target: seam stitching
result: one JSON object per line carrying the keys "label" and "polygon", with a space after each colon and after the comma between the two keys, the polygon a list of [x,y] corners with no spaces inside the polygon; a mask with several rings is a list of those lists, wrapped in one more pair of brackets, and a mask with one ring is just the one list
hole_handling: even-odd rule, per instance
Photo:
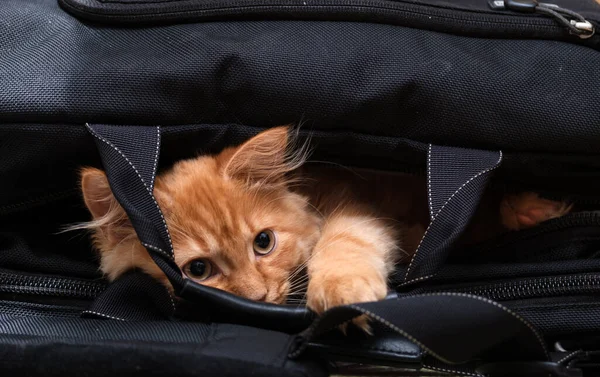
{"label": "seam stitching", "polygon": [[160,127],[161,126],[157,126],[157,138],[155,154],[154,159],[154,163],[153,167],[151,180],[150,184],[150,188],[153,192],[157,168],[159,151],[161,138]]}
{"label": "seam stitching", "polygon": [[428,147],[427,168],[427,179],[428,193],[429,213],[430,221],[433,221],[435,216],[434,216],[432,200],[431,191],[431,160],[432,144],[429,144]]}
{"label": "seam stitching", "polygon": [[496,169],[499,165],[503,159],[503,155],[502,151],[499,151],[499,157],[496,163],[491,167],[479,172],[472,177],[461,185],[446,201],[442,206],[436,213],[429,224],[423,236],[420,241],[416,250],[412,257],[408,267],[404,278],[405,282],[408,280],[408,277],[414,262],[418,254],[421,249],[422,242],[426,237],[432,225],[437,218],[440,213],[455,196],[459,192],[465,187],[476,179]]}
{"label": "seam stitching", "polygon": [[484,375],[477,373],[473,373],[455,370],[447,369],[431,366],[426,364],[422,364],[423,367],[427,369],[449,373],[462,375],[480,377],[484,377]]}
{"label": "seam stitching", "polygon": [[[167,226],[166,221],[160,208],[150,189],[135,166],[125,155],[121,150],[105,138],[100,135],[86,122],[86,127],[92,134],[92,135],[112,148],[120,155],[124,158],[133,169],[137,175],[148,192],[156,207],[162,220],[165,229],[167,234],[169,244],[171,251],[173,247],[169,231]],[[154,251],[159,250],[170,259],[174,259],[172,253],[168,253],[157,247],[152,245],[150,245]],[[149,246],[143,245],[147,247]]]}
{"label": "seam stitching", "polygon": [[83,311],[82,313],[92,314],[100,316],[108,319],[112,319],[122,321],[126,321],[126,320],[122,318],[116,317],[101,313],[89,310],[85,310],[87,311]]}
{"label": "seam stitching", "polygon": [[544,353],[547,360],[551,360],[542,337],[532,325],[520,316],[508,308],[507,308],[492,300],[483,297],[462,293],[450,292],[445,293],[441,293],[423,294],[426,296],[452,296],[465,297],[478,300],[492,305],[501,309],[515,318],[525,325],[530,329],[537,339]]}
{"label": "seam stitching", "polygon": [[570,353],[561,359],[557,361],[557,364],[562,364],[567,361],[571,359],[573,357],[579,354],[580,353],[582,353],[582,350],[578,350]]}

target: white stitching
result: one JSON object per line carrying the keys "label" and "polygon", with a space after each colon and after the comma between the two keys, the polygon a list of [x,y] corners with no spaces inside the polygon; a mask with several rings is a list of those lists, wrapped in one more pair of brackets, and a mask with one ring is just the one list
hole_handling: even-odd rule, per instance
{"label": "white stitching", "polygon": [[96,133],[93,129],[89,124],[90,123],[86,123],[86,127],[89,129],[93,136],[94,136],[111,147],[121,155],[129,164],[134,170],[146,188],[148,190],[149,190],[147,185],[137,169],[133,164],[116,146],[106,139],[100,135]]}
{"label": "white stitching", "polygon": [[154,162],[151,180],[150,185],[151,190],[153,191],[154,187],[155,179],[157,168],[158,158],[160,147],[161,135],[160,130],[160,126],[157,126],[157,136],[156,149],[155,153]]}
{"label": "white stitching", "polygon": [[498,167],[501,162],[503,158],[503,154],[502,151],[499,151],[499,157],[495,165],[477,174],[461,185],[448,199],[440,209],[441,210],[437,211],[435,217],[439,216],[438,215],[451,200],[453,197],[467,185],[474,180],[479,177],[489,172],[494,170]]}
{"label": "white stitching", "polygon": [[[161,137],[160,126],[157,126],[157,139],[156,150],[153,169],[152,178],[151,184],[152,190],[149,190],[152,199],[157,208],[165,229],[168,239],[169,245],[172,252],[173,246],[171,237],[170,232],[165,219],[161,210],[153,194],[156,172],[158,161],[158,157],[160,146]],[[167,253],[163,251],[167,256],[172,259],[174,258],[173,253]]]}
{"label": "white stitching", "polygon": [[100,313],[93,311],[87,310],[82,312],[83,313],[92,314],[100,316],[105,318],[117,320],[122,321],[127,321],[124,319]]}
{"label": "white stitching", "polygon": [[583,352],[582,350],[578,350],[570,353],[568,355],[557,361],[557,364],[561,364],[575,356]]}
{"label": "white stitching", "polygon": [[429,208],[430,220],[433,221],[434,219],[433,206],[432,202],[431,189],[431,158],[432,144],[429,144],[428,147],[427,168],[427,174],[428,196]]}
{"label": "white stitching", "polygon": [[0,206],[0,212],[9,211],[13,211],[13,210],[23,206],[37,205],[49,201],[60,200],[80,192],[80,188],[72,188],[64,190],[53,192],[52,193],[40,195],[30,199],[15,203],[6,205]]}
{"label": "white stitching", "polygon": [[[111,147],[121,155],[129,164],[134,170],[147,190],[151,197],[158,210],[160,216],[164,225],[167,235],[170,248],[173,249],[171,238],[166,221],[160,208],[156,200],[153,195],[152,190],[148,186],[137,169],[134,165],[116,146],[106,139],[100,135],[96,133],[94,129],[86,122],[86,126],[93,136],[100,140],[106,144]],[[151,246],[154,251],[158,250],[165,254],[168,258],[173,259],[173,255],[171,253],[167,253],[155,246]],[[145,245],[143,246],[150,247]]]}
{"label": "white stitching", "polygon": [[550,360],[550,357],[545,344],[542,337],[532,325],[520,316],[508,308],[507,308],[492,300],[482,297],[463,293],[451,292],[441,293],[422,294],[425,296],[452,296],[465,297],[482,301],[497,307],[501,309],[516,318],[530,329],[536,337],[540,344],[542,348],[547,359]]}
{"label": "white stitching", "polygon": [[435,276],[435,274],[432,274],[428,275],[416,278],[405,282],[397,286],[400,287],[406,286],[415,282],[425,280]]}
{"label": "white stitching", "polygon": [[[438,293],[424,294],[421,296],[450,296],[465,297],[478,300],[490,304],[499,308],[516,318],[530,329],[537,339],[545,355],[546,359],[550,360],[550,357],[542,338],[540,334],[525,320],[509,309],[491,300],[482,297],[461,293],[456,293],[451,292],[447,293]],[[360,307],[354,304],[348,306],[353,308],[377,320],[405,337],[419,346],[429,354],[435,357],[439,360],[445,363],[452,364],[452,362],[442,357],[433,351],[413,337],[412,336],[378,315]],[[398,299],[408,299],[415,296],[409,296]]]}
{"label": "white stitching", "polygon": [[144,247],[149,248],[166,256],[170,258],[172,257],[166,252],[160,248],[153,245],[142,242],[140,242]]}
{"label": "white stitching", "polygon": [[174,300],[173,295],[172,295],[170,290],[165,286],[163,285],[167,292],[171,302],[172,310],[172,315],[175,315],[176,309]]}
{"label": "white stitching", "polygon": [[472,177],[464,183],[451,195],[437,212],[429,224],[423,236],[420,241],[416,250],[412,257],[408,267],[404,279],[406,283],[407,280],[414,261],[417,255],[420,250],[422,243],[435,220],[436,220],[438,215],[453,198],[460,191],[467,185],[474,180],[483,175],[497,168],[503,159],[503,155],[502,151],[499,151],[499,158],[493,167],[484,170],[478,173]]}
{"label": "white stitching", "polygon": [[437,354],[409,334],[399,328],[383,318],[367,310],[362,308],[355,305],[348,305],[351,307],[361,312],[362,313],[375,319],[402,335],[423,349],[429,354],[435,357],[441,361],[447,363],[451,363],[450,361]]}
{"label": "white stitching", "polygon": [[[169,257],[169,256],[166,252],[159,248],[152,245],[146,243],[140,242],[144,247],[149,248],[166,256]],[[170,299],[172,308],[174,314],[176,310],[176,308],[173,296],[170,291],[167,287],[163,285],[163,286],[166,290]]]}
{"label": "white stitching", "polygon": [[484,375],[476,373],[472,373],[461,371],[446,369],[432,366],[424,364],[421,364],[423,368],[442,372],[455,374],[471,376],[480,377],[484,377]]}
{"label": "white stitching", "polygon": [[[173,251],[173,246],[171,237],[170,232],[165,219],[163,215],[162,211],[155,198],[152,191],[149,191],[151,197],[153,201],[156,206],[163,223],[168,239],[168,241],[171,252],[167,254],[170,258],[174,258]],[[158,135],[157,136],[157,149],[155,159],[155,165],[153,170],[152,181],[152,186],[154,186],[155,175],[158,158],[158,149],[160,146],[160,128],[161,127],[157,126]]]}

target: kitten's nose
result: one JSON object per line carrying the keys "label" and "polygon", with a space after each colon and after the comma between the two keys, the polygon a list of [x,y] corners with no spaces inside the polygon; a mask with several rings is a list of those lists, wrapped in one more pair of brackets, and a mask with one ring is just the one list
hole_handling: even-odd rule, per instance
{"label": "kitten's nose", "polygon": [[232,291],[237,294],[248,299],[256,301],[266,301],[268,291],[265,283],[259,275],[255,274],[247,273],[243,282],[240,282],[240,284],[233,287]]}
{"label": "kitten's nose", "polygon": [[265,302],[266,300],[267,295],[266,293],[262,295],[263,296],[256,300],[258,301]]}
{"label": "kitten's nose", "polygon": [[255,301],[266,301],[267,293],[267,292],[266,288],[262,287],[264,288],[257,289],[252,292],[249,296],[249,298]]}

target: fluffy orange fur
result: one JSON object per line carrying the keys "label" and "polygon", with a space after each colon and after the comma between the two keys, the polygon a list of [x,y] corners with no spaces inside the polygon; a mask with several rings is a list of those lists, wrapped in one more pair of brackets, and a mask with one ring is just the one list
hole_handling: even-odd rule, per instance
{"label": "fluffy orange fur", "polygon": [[[306,268],[308,283],[305,303],[318,313],[337,305],[382,299],[387,294],[387,279],[395,264],[404,261],[414,252],[428,222],[425,179],[418,177],[368,172],[355,173],[345,169],[304,166],[305,149],[294,150],[287,127],[278,127],[261,133],[240,146],[226,149],[219,154],[181,161],[156,178],[154,194],[164,214],[172,239],[176,262],[188,276],[191,262],[201,260],[204,265],[210,265],[210,276],[200,282],[254,300],[282,303],[299,288],[290,282]],[[139,268],[168,285],[168,281],[140,243],[126,215],[113,196],[104,171],[86,167],[81,174],[81,186],[85,202],[93,217],[92,221],[79,227],[93,230],[94,245],[100,253],[102,270],[111,281],[132,268]],[[507,229],[517,229],[532,226],[541,221],[562,215],[571,209],[566,205],[541,199],[534,194],[528,193],[504,198],[501,207],[501,221]],[[256,236],[267,230],[275,238],[271,253],[257,253]]]}

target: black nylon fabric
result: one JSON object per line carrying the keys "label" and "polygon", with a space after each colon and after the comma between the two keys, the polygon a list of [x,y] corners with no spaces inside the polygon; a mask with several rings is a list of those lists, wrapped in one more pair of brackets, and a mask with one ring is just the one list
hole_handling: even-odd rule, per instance
{"label": "black nylon fabric", "polygon": [[262,376],[292,376],[317,377],[326,375],[324,364],[315,360],[289,361],[285,350],[289,347],[290,337],[284,334],[240,326],[190,323],[114,321],[55,318],[13,317],[0,319],[0,369],[12,376],[63,376],[70,375],[105,376],[108,370],[116,375],[141,376],[246,376],[249,372]]}
{"label": "black nylon fabric", "polygon": [[175,304],[174,299],[165,286],[146,274],[139,272],[131,272],[124,275],[108,286],[106,290],[98,297],[94,300],[93,304],[82,313],[83,318],[113,319],[127,321],[155,321],[167,319],[173,315],[175,311]]}
{"label": "black nylon fabric", "polygon": [[491,263],[469,264],[447,264],[430,280],[440,282],[474,282],[505,277],[515,278],[522,277],[548,276],[559,275],[572,272],[596,272],[600,270],[600,259],[591,259],[587,260],[566,261],[541,263]]}
{"label": "black nylon fabric", "polygon": [[0,122],[4,123],[145,124],[239,123],[265,127],[307,120],[315,129],[348,130],[375,135],[405,137],[421,142],[493,150],[564,152],[597,154],[600,95],[595,85],[600,79],[600,55],[592,49],[560,42],[524,40],[493,40],[469,38],[389,25],[345,22],[216,22],[145,28],[111,28],[86,25],[61,10],[54,0],[5,0],[0,17],[12,22],[0,25],[0,43],[5,49],[0,59],[3,84],[0,90]]}
{"label": "black nylon fabric", "polygon": [[[35,272],[94,278],[98,276],[97,263],[91,253],[85,251],[89,244],[84,238],[71,243],[66,248],[53,247],[58,245],[62,242],[67,243],[68,237],[52,237],[48,234],[44,234],[42,229],[36,227],[35,229],[42,235],[36,235],[31,232],[22,233],[10,232],[0,232],[0,267],[30,272]],[[51,239],[51,244],[46,243],[47,239]]]}
{"label": "black nylon fabric", "polygon": [[462,233],[468,224],[477,206],[493,170],[497,168],[502,161],[502,153],[435,146],[430,146],[427,163],[428,195],[431,221],[421,241],[406,270],[404,283],[430,278],[436,272],[446,259],[453,243]]}
{"label": "black nylon fabric", "polygon": [[[559,40],[599,48],[600,37],[593,32],[571,25],[566,18],[574,18],[585,22],[589,21],[597,23],[599,10],[592,0],[558,0],[567,6],[569,15],[565,18],[536,3],[528,3],[535,6],[530,12],[520,12],[513,9],[503,9],[503,1],[489,2],[485,1],[459,0],[450,3],[443,1],[420,1],[354,0],[338,2],[318,0],[303,4],[300,8],[294,0],[255,0],[251,2],[235,0],[190,0],[183,2],[176,0],[168,0],[141,2],[124,0],[117,2],[98,0],[58,0],[65,10],[81,19],[111,25],[131,25],[166,24],[188,22],[225,21],[265,19],[279,19],[375,22],[462,35],[489,38],[533,38]],[[573,10],[577,11],[586,10],[586,20],[581,16],[572,14]]]}
{"label": "black nylon fabric", "polygon": [[[10,269],[27,273],[42,273],[94,279],[100,277],[96,256],[91,252],[89,239],[83,233],[61,232],[68,225],[80,221],[87,221],[89,214],[82,204],[82,199],[77,195],[72,195],[44,204],[39,203],[27,210],[15,211],[0,217],[0,268]],[[0,173],[0,185],[11,186],[4,179],[10,180],[11,174],[6,176]],[[20,191],[20,186],[10,188],[10,190]],[[42,169],[49,165],[39,164],[38,169]],[[77,187],[75,180],[71,181],[72,187]],[[29,173],[25,164],[24,176]]]}
{"label": "black nylon fabric", "polygon": [[[7,226],[13,223],[14,213],[23,211],[66,199],[70,200],[79,195],[77,171],[83,165],[101,166],[93,139],[83,124],[77,126],[59,125],[11,125],[3,124],[0,128],[0,174],[3,178],[0,182],[0,215],[10,214],[11,220],[6,222]],[[50,211],[55,216],[65,212],[63,204],[63,211]],[[29,216],[29,222],[33,218],[37,216]],[[44,215],[38,213],[37,218]],[[78,218],[71,213],[71,217]]]}
{"label": "black nylon fabric", "polygon": [[596,297],[592,296],[566,297],[565,296],[547,299],[537,299],[523,300],[505,304],[531,323],[549,339],[565,337],[566,333],[572,338],[580,338],[584,339],[588,336],[600,334],[600,303]]}
{"label": "black nylon fabric", "polygon": [[77,318],[80,314],[81,309],[71,306],[49,305],[26,302],[4,300],[0,300],[0,322],[15,317],[40,317],[63,318]]}
{"label": "black nylon fabric", "polygon": [[70,338],[86,340],[127,341],[155,341],[173,343],[202,343],[208,338],[211,332],[211,325],[195,323],[177,323],[165,321],[131,321],[127,322],[119,321],[107,321],[98,319],[9,317],[0,323],[0,334],[7,335],[23,335],[64,338]]}
{"label": "black nylon fabric", "polygon": [[[95,144],[95,138],[89,133],[84,125],[60,124],[13,124],[0,126],[0,174],[4,179],[0,180],[0,215],[9,215],[13,218],[15,213],[63,200],[63,209],[68,206],[70,210],[80,209],[78,213],[68,215],[80,222],[88,219],[83,208],[68,203],[79,200],[78,169],[82,166],[102,166]],[[337,162],[359,167],[406,171],[419,173],[424,171],[426,145],[405,139],[357,133],[348,130],[336,131],[319,131],[308,127],[300,132],[303,138],[310,135],[312,141],[318,148],[311,159]],[[216,153],[228,146],[239,144],[260,132],[262,128],[232,124],[192,124],[177,126],[162,127],[160,168],[166,168],[178,160],[208,153]]]}

